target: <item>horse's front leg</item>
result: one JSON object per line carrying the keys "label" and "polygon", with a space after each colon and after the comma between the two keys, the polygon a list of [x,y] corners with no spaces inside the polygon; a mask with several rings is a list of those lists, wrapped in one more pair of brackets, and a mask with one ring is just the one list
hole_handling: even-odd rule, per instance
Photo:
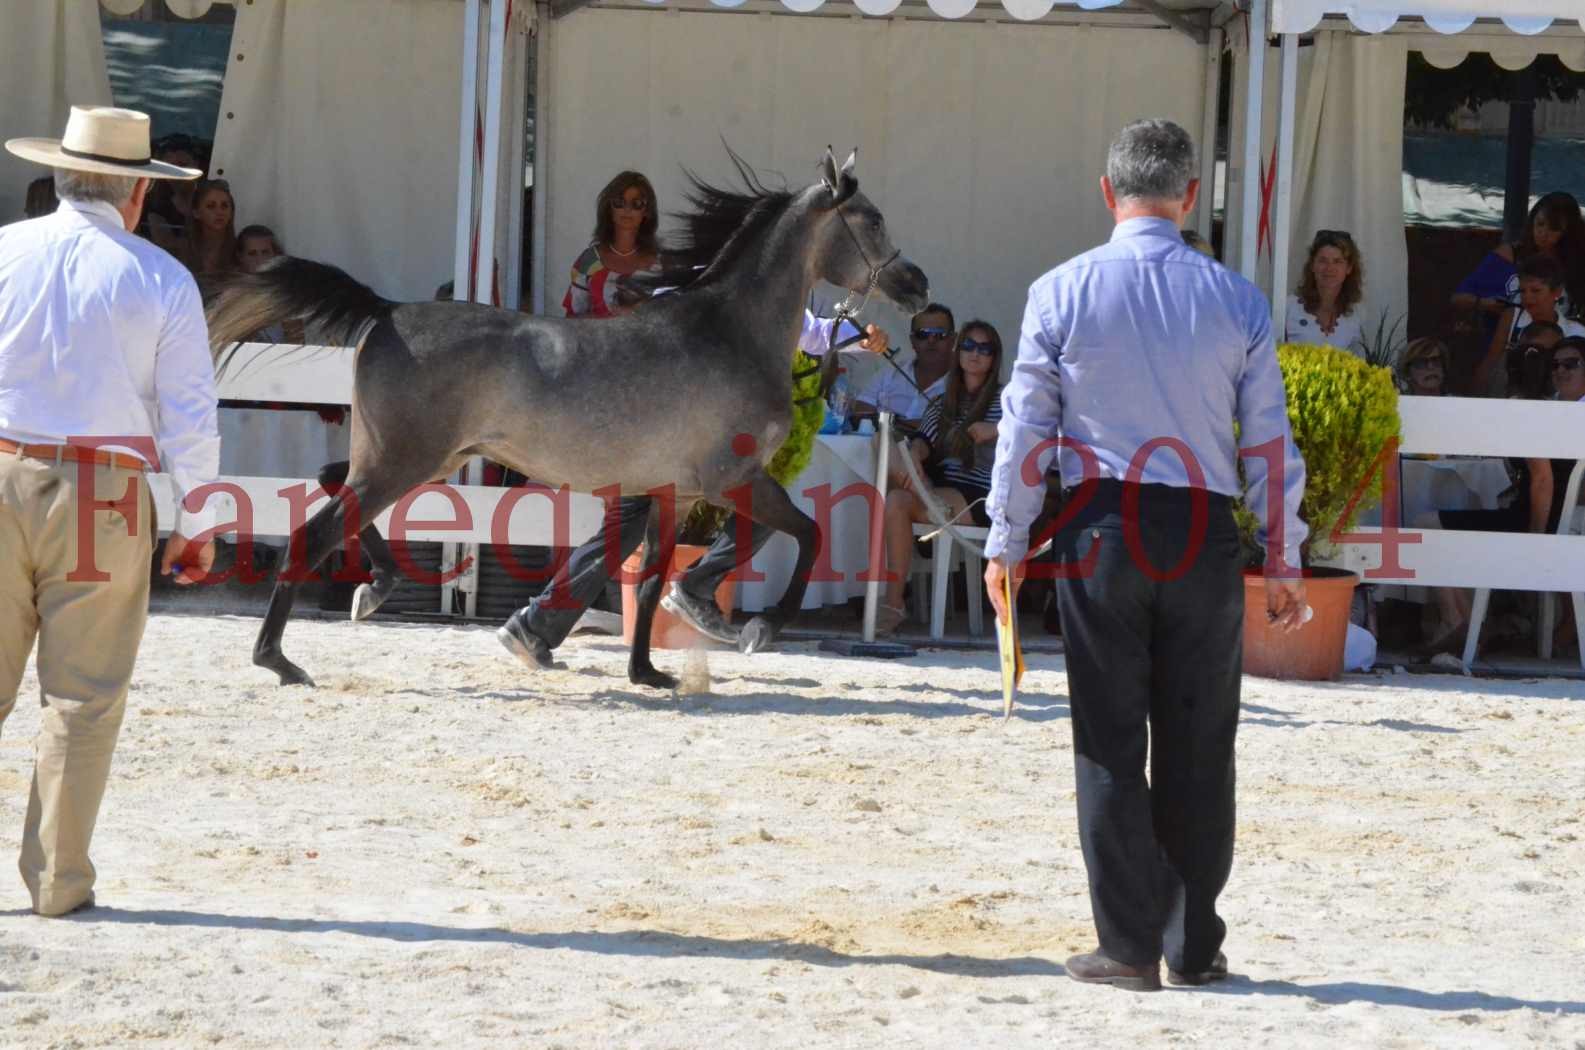
{"label": "horse's front leg", "polygon": [[663,690],[674,690],[679,682],[675,677],[657,669],[651,661],[650,648],[652,625],[676,542],[675,532],[662,543],[660,524],[663,500],[651,500],[645,536],[645,555],[637,597],[636,619],[630,652],[629,675],[630,682]]}
{"label": "horse's front leg", "polygon": [[748,513],[754,522],[789,535],[796,541],[798,550],[796,565],[785,592],[777,606],[751,619],[739,633],[739,650],[750,655],[770,645],[784,628],[801,610],[811,570],[820,550],[822,534],[818,524],[796,506],[784,488],[762,472],[751,481],[751,498]]}

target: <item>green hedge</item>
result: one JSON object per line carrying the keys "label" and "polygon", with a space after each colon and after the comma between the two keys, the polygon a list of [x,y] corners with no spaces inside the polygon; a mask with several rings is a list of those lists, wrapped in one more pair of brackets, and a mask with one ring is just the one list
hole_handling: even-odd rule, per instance
{"label": "green hedge", "polygon": [[[1327,538],[1335,528],[1345,532],[1353,527],[1359,513],[1379,503],[1382,491],[1382,470],[1371,468],[1388,441],[1401,436],[1396,387],[1390,368],[1372,366],[1350,352],[1326,346],[1287,344],[1277,350],[1284,381],[1288,416],[1296,445],[1305,461],[1307,481],[1300,514],[1311,530],[1301,554],[1307,566],[1313,554],[1324,554],[1333,547]],[[1255,517],[1240,506],[1237,514],[1255,563],[1263,554],[1254,550]],[[1345,509],[1356,494],[1360,497],[1352,513],[1343,521]]]}

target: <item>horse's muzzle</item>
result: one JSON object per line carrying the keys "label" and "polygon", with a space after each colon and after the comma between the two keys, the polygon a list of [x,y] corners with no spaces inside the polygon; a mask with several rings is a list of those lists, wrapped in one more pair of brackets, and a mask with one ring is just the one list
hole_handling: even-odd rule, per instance
{"label": "horse's muzzle", "polygon": [[880,272],[878,283],[879,289],[905,312],[915,313],[923,309],[929,301],[929,284],[927,276],[918,266],[900,256]]}

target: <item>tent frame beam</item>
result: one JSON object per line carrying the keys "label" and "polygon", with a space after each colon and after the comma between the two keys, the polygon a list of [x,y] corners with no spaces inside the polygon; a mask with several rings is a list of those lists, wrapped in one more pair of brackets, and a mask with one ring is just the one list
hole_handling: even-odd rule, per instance
{"label": "tent frame beam", "polygon": [[1202,12],[1201,18],[1197,19],[1180,12],[1165,7],[1156,0],[1131,0],[1132,4],[1146,11],[1160,19],[1170,27],[1187,35],[1198,44],[1205,45],[1209,40],[1209,18],[1207,13]]}
{"label": "tent frame beam", "polygon": [[549,11],[552,18],[557,19],[564,17],[592,4],[595,0],[550,0]]}

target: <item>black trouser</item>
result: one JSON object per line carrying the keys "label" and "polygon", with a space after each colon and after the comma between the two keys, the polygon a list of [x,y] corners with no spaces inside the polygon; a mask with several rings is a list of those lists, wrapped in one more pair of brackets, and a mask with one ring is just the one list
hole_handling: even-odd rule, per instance
{"label": "black trouser", "polygon": [[[600,531],[575,549],[546,589],[531,602],[526,611],[527,627],[553,650],[562,643],[592,602],[601,594],[619,567],[642,544],[651,503],[650,497],[621,498],[607,513]],[[693,596],[711,602],[718,585],[737,564],[738,517],[731,516],[703,558],[688,570],[678,585]],[[752,525],[750,558],[762,547],[775,530],[756,523]]]}
{"label": "black trouser", "polygon": [[[1208,969],[1226,933],[1214,905],[1231,869],[1234,837],[1234,743],[1239,713],[1243,602],[1239,540],[1228,497],[1202,491],[1208,514],[1203,542],[1186,565],[1194,492],[1180,488],[1104,481],[1056,539],[1063,569],[1079,578],[1057,580],[1057,594],[1065,639],[1074,743],[1079,830],[1100,946],[1105,955],[1128,965],[1151,965],[1164,954],[1170,967],[1188,973]],[[1127,506],[1129,491],[1140,497],[1137,512]]]}

